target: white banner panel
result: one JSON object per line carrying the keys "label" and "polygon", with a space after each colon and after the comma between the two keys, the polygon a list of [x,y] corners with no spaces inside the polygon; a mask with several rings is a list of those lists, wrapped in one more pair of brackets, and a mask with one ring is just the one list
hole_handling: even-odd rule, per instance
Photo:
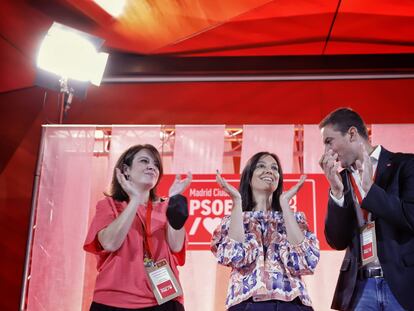
{"label": "white banner panel", "polygon": [[216,170],[222,171],[223,156],[224,150],[224,137],[225,125],[176,125],[174,153],[172,171],[176,174],[183,174],[190,171],[196,174],[215,174]]}
{"label": "white banner panel", "polygon": [[304,172],[305,174],[316,173],[324,173],[319,165],[319,161],[321,157],[324,152],[324,147],[322,138],[320,130],[318,126],[319,125],[307,124],[304,127],[304,147],[303,154]]}
{"label": "white banner panel", "polygon": [[388,150],[394,152],[401,152],[414,153],[414,124],[372,124],[372,131],[371,136],[373,145],[381,144]]}
{"label": "white banner panel", "polygon": [[88,225],[91,180],[94,173],[92,163],[95,132],[95,127],[60,127],[46,127],[44,137],[44,149],[41,172],[34,230],[30,273],[28,287],[27,310],[81,310],[84,284],[85,260],[86,253],[82,249]]}
{"label": "white banner panel", "polygon": [[118,159],[123,152],[130,147],[134,145],[141,144],[150,144],[157,148],[160,152],[161,143],[160,136],[161,125],[134,125],[132,126],[112,126],[112,132],[110,145],[109,158],[108,177],[107,179],[109,183],[112,178],[113,169]]}
{"label": "white banner panel", "polygon": [[293,173],[293,154],[294,132],[294,125],[243,125],[243,142],[241,155],[240,174],[249,158],[258,152],[265,151],[274,153],[279,157],[283,171],[283,173]]}

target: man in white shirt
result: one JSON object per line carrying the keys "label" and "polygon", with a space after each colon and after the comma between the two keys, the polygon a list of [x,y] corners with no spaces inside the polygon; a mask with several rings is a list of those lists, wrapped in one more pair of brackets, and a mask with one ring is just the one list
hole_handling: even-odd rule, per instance
{"label": "man in white shirt", "polygon": [[[381,146],[372,146],[369,141],[367,128],[361,117],[351,109],[341,108],[334,111],[324,118],[319,125],[322,134],[325,152],[321,158],[320,164],[330,185],[328,208],[325,224],[325,234],[327,241],[333,249],[346,250],[332,304],[332,308],[338,310],[388,310],[393,311],[414,309],[414,154],[391,153]],[[341,167],[345,169],[338,172]]]}

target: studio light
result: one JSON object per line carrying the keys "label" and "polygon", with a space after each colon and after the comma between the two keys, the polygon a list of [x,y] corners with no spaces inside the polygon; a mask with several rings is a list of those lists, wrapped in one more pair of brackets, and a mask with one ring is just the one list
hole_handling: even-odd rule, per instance
{"label": "studio light", "polygon": [[36,85],[48,88],[62,92],[64,96],[63,110],[68,110],[73,95],[85,99],[87,86],[91,83],[99,87],[101,82],[108,57],[108,53],[98,52],[103,44],[104,40],[73,28],[54,22],[42,42],[38,53],[37,60]]}

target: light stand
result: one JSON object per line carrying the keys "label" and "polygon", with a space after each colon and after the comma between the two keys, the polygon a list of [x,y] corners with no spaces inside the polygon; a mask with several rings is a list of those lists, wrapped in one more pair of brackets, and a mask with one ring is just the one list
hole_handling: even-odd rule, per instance
{"label": "light stand", "polygon": [[64,77],[62,77],[59,81],[60,85],[60,89],[59,118],[59,124],[63,124],[63,122],[67,115],[68,110],[70,109],[70,105],[71,105],[74,93],[74,89],[68,85],[68,79]]}

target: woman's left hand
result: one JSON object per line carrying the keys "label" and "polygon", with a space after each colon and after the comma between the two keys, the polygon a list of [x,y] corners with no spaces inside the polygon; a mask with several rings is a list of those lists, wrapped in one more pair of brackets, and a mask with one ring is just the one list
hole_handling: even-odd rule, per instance
{"label": "woman's left hand", "polygon": [[288,190],[283,192],[280,196],[279,200],[282,207],[287,205],[292,198],[300,189],[303,185],[307,177],[306,175],[302,175],[298,183],[292,187]]}
{"label": "woman's left hand", "polygon": [[175,179],[169,190],[169,197],[171,197],[178,194],[182,194],[191,182],[192,180],[192,175],[189,171],[185,179],[181,179],[181,178],[180,174],[177,174]]}

